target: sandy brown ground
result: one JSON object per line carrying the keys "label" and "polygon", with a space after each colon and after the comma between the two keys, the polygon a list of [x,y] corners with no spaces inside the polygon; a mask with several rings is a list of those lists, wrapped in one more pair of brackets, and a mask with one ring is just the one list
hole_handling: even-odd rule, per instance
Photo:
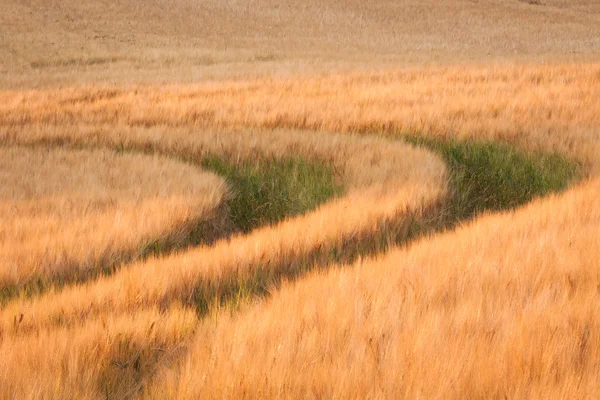
{"label": "sandy brown ground", "polygon": [[519,0],[410,0],[406,1],[382,0],[367,2],[360,0],[297,1],[263,0],[242,1],[142,0],[116,2],[111,0],[79,1],[5,0],[0,6],[0,86],[7,87],[71,85],[85,83],[133,83],[192,82],[226,78],[270,75],[309,74],[315,71],[369,69],[391,66],[480,63],[583,61],[597,59],[600,54],[600,4],[593,0],[564,1],[560,0],[523,1]]}

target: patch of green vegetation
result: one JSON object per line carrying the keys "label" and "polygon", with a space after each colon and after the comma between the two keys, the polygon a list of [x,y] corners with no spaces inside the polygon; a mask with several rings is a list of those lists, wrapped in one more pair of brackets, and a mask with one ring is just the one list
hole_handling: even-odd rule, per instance
{"label": "patch of green vegetation", "polygon": [[527,152],[504,143],[467,140],[459,141],[450,141],[411,136],[407,138],[410,143],[423,146],[435,152],[445,159],[451,176],[450,196],[445,213],[451,223],[460,222],[471,218],[485,211],[499,211],[517,208],[535,198],[561,191],[580,178],[581,168],[579,164],[560,155],[537,152]]}
{"label": "patch of green vegetation", "polygon": [[203,167],[225,177],[234,190],[234,196],[228,203],[229,213],[234,226],[240,231],[246,233],[258,227],[278,222],[286,218],[305,213],[342,192],[342,186],[338,183],[331,167],[324,163],[297,158],[278,159],[274,158],[260,158],[235,164],[215,156],[205,158],[202,162]]}

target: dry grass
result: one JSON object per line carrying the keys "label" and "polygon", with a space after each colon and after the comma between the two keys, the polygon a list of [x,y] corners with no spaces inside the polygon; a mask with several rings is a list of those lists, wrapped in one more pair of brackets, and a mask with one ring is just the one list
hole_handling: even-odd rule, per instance
{"label": "dry grass", "polygon": [[86,89],[11,91],[0,93],[0,123],[8,135],[18,135],[23,125],[56,124],[139,126],[145,127],[160,126],[232,127],[295,128],[344,132],[365,132],[416,133],[439,137],[488,139],[508,141],[526,148],[560,152],[573,155],[592,166],[596,163],[599,143],[600,109],[600,64],[573,64],[573,65],[412,68],[382,72],[326,75],[318,78],[252,80],[240,82],[225,82],[156,88],[138,87],[127,89]]}
{"label": "dry grass", "polygon": [[138,257],[147,242],[183,242],[194,226],[217,219],[218,210],[227,196],[227,188],[223,179],[190,166],[164,157],[123,154],[99,150],[93,151],[13,147],[0,149],[0,212],[3,216],[0,232],[0,287],[17,286],[32,280],[94,272]]}

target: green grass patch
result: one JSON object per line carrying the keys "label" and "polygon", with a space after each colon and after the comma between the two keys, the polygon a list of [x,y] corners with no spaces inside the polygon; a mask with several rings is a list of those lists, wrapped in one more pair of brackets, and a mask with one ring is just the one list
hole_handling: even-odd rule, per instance
{"label": "green grass patch", "polygon": [[440,155],[445,160],[451,176],[450,196],[445,213],[451,224],[470,219],[485,211],[497,211],[513,209],[529,202],[533,199],[563,190],[580,178],[582,169],[579,164],[560,155],[537,152],[527,152],[504,143],[466,140],[467,141],[449,141],[411,136],[407,140],[413,144],[423,146]]}
{"label": "green grass patch", "polygon": [[245,233],[258,227],[278,222],[286,218],[302,214],[313,209],[333,197],[342,193],[342,187],[335,177],[332,167],[322,162],[295,158],[278,159],[274,158],[260,158],[235,164],[215,156],[211,156],[204,159],[201,164],[205,168],[225,177],[234,190],[234,197],[228,202],[228,206],[231,220],[236,229]]}

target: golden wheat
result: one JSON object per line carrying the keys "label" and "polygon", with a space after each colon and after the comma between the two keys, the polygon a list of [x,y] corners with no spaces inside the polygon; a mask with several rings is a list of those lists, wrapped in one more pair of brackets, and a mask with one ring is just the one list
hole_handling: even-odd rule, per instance
{"label": "golden wheat", "polygon": [[600,106],[600,64],[574,64],[570,65],[412,68],[369,73],[331,74],[316,78],[275,79],[212,83],[155,88],[139,87],[128,89],[85,89],[10,91],[0,93],[0,124],[5,135],[20,136],[23,126],[76,124],[85,126],[110,125],[152,127],[170,126],[227,127],[292,128],[345,132],[380,132],[428,135],[449,138],[469,138],[503,140],[532,149],[559,152],[577,157],[590,165],[596,165],[599,146]]}
{"label": "golden wheat", "polygon": [[[79,1],[7,0],[0,2],[0,181],[0,260],[15,249],[31,249],[30,269],[11,269],[13,283],[35,273],[42,277],[62,269],[58,249],[77,255],[76,269],[101,258],[99,249],[125,254],[145,239],[134,220],[116,230],[84,213],[88,203],[110,220],[103,195],[78,179],[77,169],[56,173],[40,166],[77,162],[81,178],[99,176],[115,167],[129,173],[108,185],[118,209],[139,217],[165,234],[174,234],[173,215],[164,208],[149,210],[144,198],[162,204],[167,201],[153,190],[171,182],[178,196],[174,213],[188,221],[203,199],[188,192],[204,174],[164,158],[174,157],[197,160],[214,154],[235,162],[263,156],[298,156],[325,161],[335,169],[347,190],[345,195],[304,216],[174,255],[133,263],[112,276],[61,288],[39,297],[14,299],[0,311],[0,398],[131,398],[137,396],[159,398],[235,397],[262,398],[598,397],[598,303],[600,128],[599,4],[595,1],[407,0],[251,1]],[[320,272],[270,291],[271,299],[250,304],[234,315],[217,311],[213,319],[198,320],[189,307],[221,297],[233,286],[263,275],[268,286],[303,264],[323,265],[330,250],[343,253],[376,237],[404,234],[412,218],[434,211],[446,192],[448,179],[443,163],[430,153],[382,138],[359,138],[347,133],[374,133],[499,140],[527,149],[558,152],[582,162],[590,178],[562,195],[536,201],[519,211],[493,215],[373,259]],[[75,179],[56,188],[56,204],[13,192],[27,182],[38,191],[61,175]],[[48,220],[37,227],[50,209],[61,215],[59,236],[45,242],[48,258],[31,238],[52,234]],[[150,191],[141,197],[113,185],[142,176]],[[66,207],[67,188],[88,187],[96,197],[77,196],[76,205]],[[157,178],[155,166],[164,162],[180,172],[178,181]],[[151,156],[113,155],[114,150],[155,153]],[[66,226],[81,218],[82,238]],[[17,240],[25,226],[29,240]],[[27,217],[16,223],[15,209]]]}
{"label": "golden wheat", "polygon": [[161,241],[182,242],[195,224],[212,222],[227,195],[227,188],[223,179],[184,164],[162,157],[112,153],[107,151],[79,151],[55,149],[0,148],[0,213],[3,217],[0,227],[0,286],[20,285],[29,280],[71,275],[75,272],[87,272],[133,258],[143,250],[144,242]]}

